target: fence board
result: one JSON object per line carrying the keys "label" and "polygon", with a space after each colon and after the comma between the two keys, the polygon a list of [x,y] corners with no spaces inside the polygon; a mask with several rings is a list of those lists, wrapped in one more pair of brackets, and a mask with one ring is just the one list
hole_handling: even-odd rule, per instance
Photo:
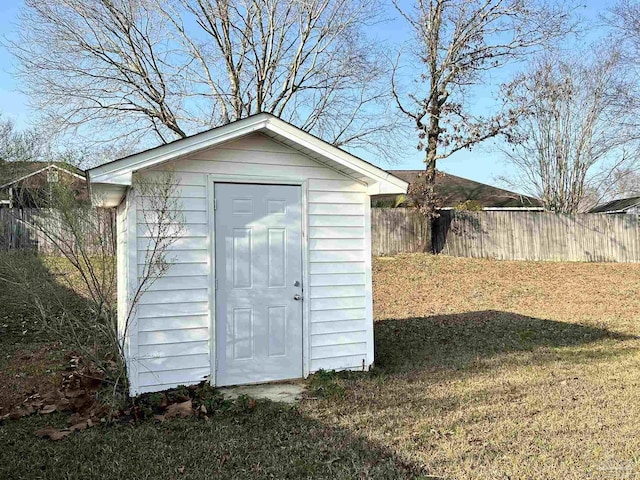
{"label": "fence board", "polygon": [[633,215],[582,214],[572,215],[543,212],[499,211],[467,212],[443,211],[433,223],[432,231],[426,220],[415,211],[401,208],[395,209],[372,208],[372,250],[375,255],[429,251],[455,256],[512,260],[533,260],[607,262],[640,262],[640,217]]}
{"label": "fence board", "polygon": [[[372,254],[379,255],[432,251],[454,256],[516,260],[593,261],[610,262],[640,262],[640,217],[633,215],[582,214],[570,215],[541,212],[503,211],[465,212],[443,211],[433,223],[433,232],[431,223],[413,209],[399,208],[371,208]],[[33,249],[45,254],[54,253],[55,248],[45,236],[28,228],[29,220],[39,212],[34,209],[14,209],[0,208],[0,249]],[[102,221],[114,225],[116,215],[106,210]]]}
{"label": "fence board", "polygon": [[[55,254],[59,253],[53,242],[43,232],[29,226],[33,219],[40,217],[40,222],[50,222],[46,230],[59,238],[63,237],[63,230],[55,216],[48,212],[43,215],[42,210],[34,209],[0,208],[0,250],[35,250],[43,254]],[[102,239],[113,237],[115,230],[115,212],[111,209],[99,209],[95,218],[95,228],[91,226],[85,245],[90,251],[93,247],[99,248],[98,234]],[[73,235],[67,234],[64,242],[71,248],[75,248]]]}
{"label": "fence board", "polygon": [[371,208],[372,240],[372,255],[385,255],[406,252],[425,252],[431,250],[431,234],[430,223],[423,216],[413,209],[401,208],[390,209],[382,208]]}
{"label": "fence board", "polygon": [[640,218],[635,215],[580,214],[572,215],[543,212],[498,211],[468,212],[444,211],[434,222],[434,252],[455,256],[476,257],[510,260],[539,260],[605,262],[640,262]]}

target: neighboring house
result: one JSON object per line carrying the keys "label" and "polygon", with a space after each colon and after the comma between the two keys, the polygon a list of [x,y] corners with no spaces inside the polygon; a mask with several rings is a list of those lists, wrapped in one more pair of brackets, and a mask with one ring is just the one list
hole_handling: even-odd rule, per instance
{"label": "neighboring house", "polygon": [[184,236],[173,245],[169,257],[173,260],[166,276],[160,279],[141,297],[126,339],[131,394],[158,391],[183,384],[197,384],[205,379],[218,386],[264,382],[303,377],[318,370],[368,370],[374,361],[371,261],[370,195],[382,193],[396,195],[405,193],[408,185],[404,181],[269,114],[263,113],[88,170],[92,199],[98,206],[117,207],[118,247],[118,305],[121,327],[145,260],[144,222],[137,203],[135,180],[169,169],[175,173],[186,224]]}
{"label": "neighboring house", "polygon": [[640,197],[629,197],[631,198],[618,199],[599,205],[589,211],[589,213],[619,214],[640,214]]}
{"label": "neighboring house", "polygon": [[0,205],[11,208],[35,208],[44,206],[52,192],[54,185],[64,182],[75,190],[77,199],[88,199],[88,193],[84,172],[70,165],[63,163],[31,162],[10,162],[2,161],[0,165]]}
{"label": "neighboring house", "polygon": [[[543,210],[542,204],[538,199],[478,182],[439,171],[436,177],[435,190],[441,204],[441,209],[447,210],[472,203],[483,210],[510,210],[539,211]],[[407,200],[388,195],[373,196],[373,206],[401,206],[407,204]],[[425,170],[388,170],[389,173],[410,183],[414,182]]]}

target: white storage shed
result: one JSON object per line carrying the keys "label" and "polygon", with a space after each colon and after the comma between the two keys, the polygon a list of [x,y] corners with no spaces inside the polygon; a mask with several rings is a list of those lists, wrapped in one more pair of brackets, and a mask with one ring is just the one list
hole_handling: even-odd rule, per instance
{"label": "white storage shed", "polygon": [[140,299],[127,333],[126,343],[131,395],[208,381],[217,386],[265,382],[304,377],[320,369],[368,369],[374,361],[371,258],[370,194],[405,194],[408,184],[383,170],[325,142],[269,114],[263,113],[93,168],[88,173],[93,201],[103,207],[117,207],[118,249],[118,307],[121,320],[128,309],[146,256],[143,219],[137,217],[135,179],[172,169],[184,219],[181,237],[171,246],[169,270]]}

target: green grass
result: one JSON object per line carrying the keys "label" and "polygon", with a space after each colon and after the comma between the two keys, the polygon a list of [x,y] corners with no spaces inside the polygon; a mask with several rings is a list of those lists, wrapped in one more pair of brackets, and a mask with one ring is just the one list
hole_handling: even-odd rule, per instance
{"label": "green grass", "polygon": [[92,428],[58,442],[36,439],[32,431],[49,423],[49,419],[31,418],[9,423],[0,429],[0,443],[3,447],[3,460],[0,464],[0,478],[68,478],[135,479],[182,478],[188,479],[217,478],[389,478],[406,478],[412,474],[383,447],[374,445],[346,430],[324,425],[307,417],[296,409],[266,402],[259,403],[251,413],[220,414],[207,421],[195,419],[172,420],[161,423],[146,422],[136,427],[125,425]]}
{"label": "green grass", "polygon": [[363,478],[542,479],[640,478],[640,273],[640,265],[514,262],[408,255],[374,262],[376,368],[368,374],[323,372],[309,380],[309,397],[293,408],[261,401],[251,410],[231,409],[215,413],[209,420],[195,419],[98,426],[55,442],[36,438],[32,432],[48,424],[66,425],[65,417],[29,417],[0,426],[0,478]]}

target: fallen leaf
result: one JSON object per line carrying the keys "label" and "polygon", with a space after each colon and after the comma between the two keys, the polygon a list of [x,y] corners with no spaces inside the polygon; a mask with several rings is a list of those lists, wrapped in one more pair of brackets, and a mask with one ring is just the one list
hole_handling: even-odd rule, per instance
{"label": "fallen leaf", "polygon": [[84,387],[88,389],[94,390],[94,391],[98,389],[102,383],[102,380],[99,378],[86,376],[82,376],[80,379],[80,384]]}
{"label": "fallen leaf", "polygon": [[35,435],[41,438],[49,438],[54,441],[59,440],[71,434],[73,430],[65,429],[60,430],[53,427],[47,427],[37,431],[36,430]]}
{"label": "fallen leaf", "polygon": [[79,423],[87,420],[89,418],[85,415],[83,415],[79,413],[73,413],[69,418],[69,424],[71,425]]}
{"label": "fallen leaf", "polygon": [[80,431],[86,429],[89,425],[88,426],[88,421],[85,421],[72,425],[70,428],[71,431]]}
{"label": "fallen leaf", "polygon": [[27,403],[25,404],[35,408],[33,409],[38,409],[42,408],[45,404],[42,400],[34,400]]}
{"label": "fallen leaf", "polygon": [[69,401],[71,408],[75,411],[77,411],[81,409],[88,404],[91,400],[91,398],[85,393],[82,394],[82,395],[71,398]]}
{"label": "fallen leaf", "polygon": [[42,414],[50,414],[56,411],[57,410],[57,406],[55,405],[45,405],[40,412]]}
{"label": "fallen leaf", "polygon": [[83,389],[80,389],[76,390],[69,390],[65,392],[65,396],[68,398],[74,398],[82,396],[86,394],[86,391]]}
{"label": "fallen leaf", "polygon": [[35,434],[38,437],[48,437],[52,432],[56,431],[56,429],[52,427],[47,427],[36,431]]}
{"label": "fallen leaf", "polygon": [[17,420],[29,414],[26,410],[19,408],[17,408],[9,414],[9,418],[13,420]]}
{"label": "fallen leaf", "polygon": [[170,418],[180,417],[184,418],[189,417],[194,415],[194,410],[192,404],[192,400],[189,400],[179,403],[169,405],[165,414],[165,418],[169,419]]}
{"label": "fallen leaf", "polygon": [[52,403],[57,402],[61,395],[60,392],[51,392],[42,397],[43,401],[47,403]]}

